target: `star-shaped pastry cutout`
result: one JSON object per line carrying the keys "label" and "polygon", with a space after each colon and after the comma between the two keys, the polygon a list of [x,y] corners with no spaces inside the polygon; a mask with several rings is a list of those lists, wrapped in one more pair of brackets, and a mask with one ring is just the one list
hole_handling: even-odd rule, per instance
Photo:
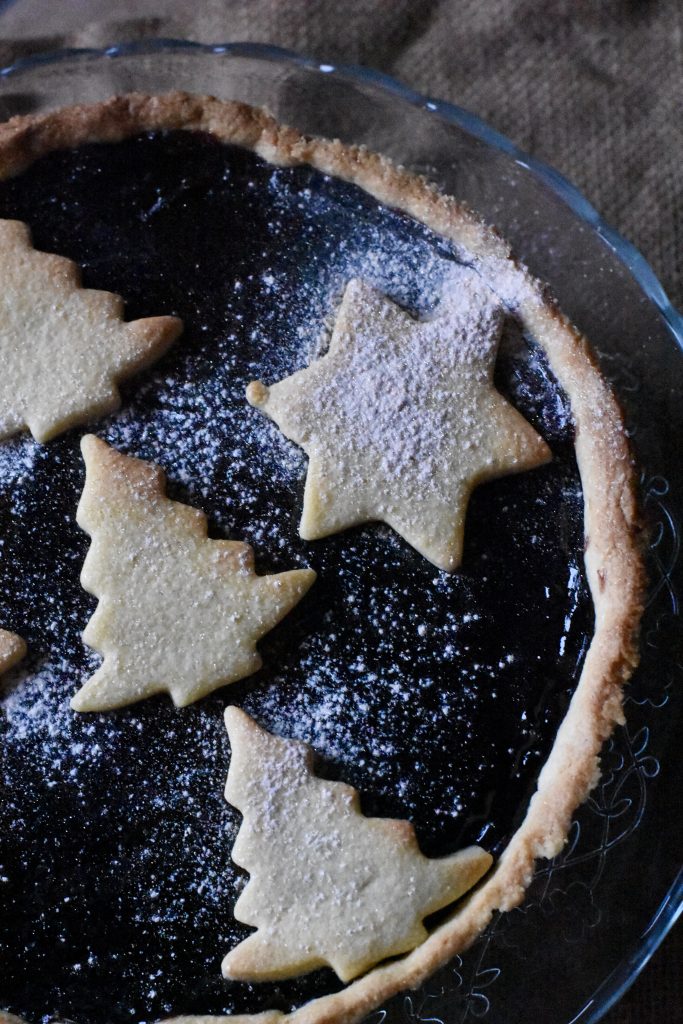
{"label": "star-shaped pastry cutout", "polygon": [[271,387],[255,381],[247,388],[247,399],[273,419],[285,435],[303,448],[309,457],[300,534],[307,541],[320,538],[368,521],[380,520],[390,525],[426,558],[445,571],[454,571],[461,562],[466,511],[472,489],[486,480],[536,467],[550,459],[549,447],[493,385],[494,364],[504,316],[497,298],[472,271],[455,274],[434,317],[419,321],[364,282],[352,279],[346,288],[326,355]]}
{"label": "star-shaped pastry cutout", "polygon": [[178,706],[187,705],[219,687],[246,677],[262,667],[256,645],[301,599],[316,578],[313,570],[303,569],[262,576],[255,575],[253,549],[244,542],[208,538],[204,513],[166,497],[164,474],[158,466],[122,454],[91,434],[81,439],[87,480],[78,507],[77,522],[93,539],[80,576],[84,588],[99,598],[99,603],[83,634],[84,641],[105,656],[102,664],[70,702],[76,711],[100,711],[120,707],[166,691]]}

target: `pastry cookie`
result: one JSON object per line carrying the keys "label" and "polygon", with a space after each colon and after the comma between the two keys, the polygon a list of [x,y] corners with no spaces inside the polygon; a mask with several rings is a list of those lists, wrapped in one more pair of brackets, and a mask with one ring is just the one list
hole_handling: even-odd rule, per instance
{"label": "pastry cookie", "polygon": [[0,675],[8,670],[24,658],[26,654],[26,645],[23,639],[13,632],[2,629],[0,629]]}
{"label": "pastry cookie", "polygon": [[240,709],[229,706],[225,715],[232,751],[225,798],[243,813],[243,822],[233,849],[233,860],[253,876],[234,907],[236,919],[259,929],[224,957],[223,970],[225,977],[247,981],[278,980],[330,964],[342,981],[350,981],[380,961],[413,949],[428,937],[422,919],[457,900],[486,873],[493,857],[475,845],[444,858],[430,859],[421,854],[413,827],[408,821],[363,817],[357,791],[343,783],[326,781],[313,775],[313,751],[302,742],[277,738],[262,729]]}
{"label": "pastry cookie", "polygon": [[420,322],[360,280],[349,282],[336,318],[328,353],[310,366],[269,387],[254,381],[247,390],[247,399],[273,419],[287,437],[303,447],[309,457],[300,534],[305,540],[317,539],[372,519],[385,521],[440,570],[453,571],[461,562],[467,504],[474,486],[489,479],[538,466],[550,458],[549,447],[493,386],[493,368],[504,315],[500,302],[491,290],[470,270],[453,271],[435,315]]}
{"label": "pastry cookie", "polygon": [[160,692],[168,692],[178,706],[187,705],[217,688],[250,675],[262,665],[255,643],[288,613],[312,585],[316,574],[309,568],[260,577],[255,574],[252,547],[242,542],[208,539],[205,514],[165,497],[163,471],[158,467],[121,454],[91,434],[81,440],[86,467],[86,482],[77,513],[78,523],[93,539],[80,577],[84,588],[101,599],[83,634],[84,641],[105,656],[102,665],[71,700],[76,711],[103,711],[135,702]]}
{"label": "pastry cookie", "polygon": [[33,249],[28,226],[19,221],[1,220],[0,229],[0,440],[28,427],[36,441],[45,442],[74,425],[83,423],[116,409],[121,402],[116,383],[151,364],[165,352],[183,329],[179,319],[167,316],[153,317],[130,322],[123,321],[123,299],[112,293],[82,288],[79,268],[69,259]]}
{"label": "pastry cookie", "polygon": [[[142,394],[129,437],[156,436],[170,428],[186,439],[198,423],[230,440],[215,457],[243,459],[238,480],[222,492],[240,530],[253,523],[295,564],[299,563],[297,468],[277,430],[244,406],[244,388],[251,380],[279,381],[306,364],[314,336],[348,282],[352,327],[359,296],[376,308],[380,342],[400,320],[403,344],[451,311],[449,295],[467,307],[466,292],[444,274],[460,263],[477,294],[475,326],[442,335],[444,344],[469,336],[489,373],[504,315],[498,373],[515,402],[553,445],[554,460],[536,471],[480,489],[469,508],[474,571],[445,577],[384,529],[339,534],[315,548],[325,572],[308,609],[315,624],[307,650],[286,646],[266,685],[254,687],[244,701],[250,714],[288,736],[309,736],[381,813],[414,821],[435,855],[446,856],[458,845],[461,823],[484,810],[486,835],[497,864],[465,898],[426,921],[427,937],[411,950],[373,965],[343,986],[323,970],[292,980],[223,986],[214,964],[217,951],[237,957],[243,928],[228,942],[229,908],[222,897],[244,881],[231,867],[215,801],[202,805],[201,844],[184,837],[183,795],[155,763],[133,802],[118,811],[129,851],[154,854],[156,836],[176,840],[189,875],[174,870],[164,877],[167,904],[177,910],[174,927],[156,928],[163,897],[147,897],[148,861],[136,877],[142,935],[154,934],[158,973],[156,1003],[149,1002],[149,946],[113,945],[129,926],[127,911],[113,906],[108,934],[98,918],[100,881],[88,842],[79,847],[78,867],[88,882],[90,921],[56,896],[40,909],[75,944],[82,939],[99,957],[67,980],[48,947],[23,948],[37,910],[30,902],[8,948],[13,964],[33,978],[20,1009],[30,1019],[51,1010],[69,1018],[96,998],[102,1023],[109,1024],[107,1003],[132,1016],[156,1019],[188,1006],[189,986],[203,986],[193,1009],[230,1014],[235,1023],[291,1020],[297,1024],[353,1024],[402,990],[413,989],[475,941],[495,913],[520,903],[539,859],[561,851],[575,810],[598,780],[601,746],[622,717],[622,689],[638,659],[637,634],[643,594],[636,474],[620,410],[586,342],[499,236],[452,198],[368,150],[299,134],[245,105],[176,93],[165,96],[134,95],[15,121],[0,131],[0,199],[6,216],[29,220],[36,188],[64,191],[76,164],[82,173],[68,200],[108,216],[113,202],[120,236],[136,240],[152,215],[144,268],[166,267],[159,294],[188,299],[163,305],[181,311],[200,359],[162,395]],[[87,504],[106,661],[140,640],[128,623],[115,636],[109,615],[131,603],[148,610],[147,585],[158,586],[157,571],[130,588],[138,566],[106,515],[121,522],[131,503],[101,471]],[[91,835],[107,787],[80,756],[64,789],[82,814],[95,801],[97,816],[82,820]],[[121,744],[113,785],[135,755],[134,719],[161,726],[149,704],[108,723]],[[207,780],[203,735],[162,730],[171,764],[192,745],[192,785]],[[41,782],[40,764],[22,738],[12,783],[30,809]],[[193,596],[179,610],[170,583],[152,601],[154,609],[174,606],[153,664],[193,615]],[[250,855],[249,901],[262,939],[273,926],[259,900],[259,867]],[[165,785],[164,799],[178,797],[178,814],[160,814],[165,831],[146,832],[146,814]],[[389,459],[419,501],[409,464],[379,440],[376,460]],[[25,490],[32,499],[55,465],[62,441],[44,450],[45,472]],[[158,436],[174,476],[192,466],[192,449],[181,458]],[[5,815],[3,829],[22,857],[35,849]],[[403,395],[377,370],[403,430]],[[122,295],[139,264],[123,260],[116,267]],[[57,238],[69,225],[47,208],[42,214]],[[63,481],[70,511],[78,501],[74,473]],[[70,885],[71,862],[63,857],[53,882]],[[72,1014],[57,999],[65,983],[74,994]],[[167,500],[155,485],[146,491],[157,512]],[[215,702],[204,702],[197,725],[216,711]],[[404,892],[385,904],[387,916],[403,903]],[[104,264],[108,257],[101,238],[90,239]],[[168,970],[179,940],[188,952]],[[148,685],[131,668],[132,692]],[[223,890],[210,885],[218,858]],[[537,733],[528,711],[538,707],[542,718]],[[139,554],[146,561],[161,538],[156,537]],[[205,437],[196,433],[196,456],[201,462]],[[191,549],[219,544],[201,535]],[[90,722],[94,750],[102,723]],[[316,939],[315,958],[332,952]],[[332,430],[328,417],[310,428]],[[104,593],[111,576],[117,600]],[[56,576],[60,559],[45,558]],[[398,340],[391,355],[401,370]],[[340,322],[351,345],[355,332]]]}

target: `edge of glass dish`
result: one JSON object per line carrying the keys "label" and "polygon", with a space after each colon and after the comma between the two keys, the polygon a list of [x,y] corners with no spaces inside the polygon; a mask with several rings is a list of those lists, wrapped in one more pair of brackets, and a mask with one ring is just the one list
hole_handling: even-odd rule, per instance
{"label": "edge of glass dish", "polygon": [[[419,93],[385,73],[359,65],[322,63],[315,59],[273,45],[245,42],[211,44],[168,38],[157,38],[127,43],[118,43],[105,48],[67,48],[22,58],[0,70],[0,81],[49,65],[87,57],[115,59],[119,57],[144,56],[171,51],[192,51],[209,55],[243,57],[298,66],[380,89],[408,104],[440,117],[489,146],[504,153],[539,180],[566,204],[581,221],[590,226],[620,260],[662,317],[679,348],[683,351],[683,316],[672,304],[653,269],[640,251],[606,222],[581,192],[553,167],[525,153],[515,143],[474,114],[454,104]],[[635,947],[604,980],[569,1024],[596,1024],[621,998],[641,972],[683,911],[683,869],[655,911],[645,931],[637,938]]]}
{"label": "edge of glass dish", "polygon": [[208,54],[246,57],[295,65],[378,87],[411,105],[439,115],[481,141],[505,153],[543,182],[583,221],[594,229],[599,236],[618,257],[662,315],[678,344],[683,349],[683,316],[673,305],[650,264],[638,249],[605,221],[584,195],[566,178],[550,165],[524,152],[511,140],[476,115],[459,106],[418,92],[386,74],[364,66],[344,63],[330,64],[273,45],[245,42],[210,44],[170,38],[157,38],[127,43],[119,43],[103,48],[68,48],[22,58],[0,70],[0,80],[45,65],[86,56],[108,58],[145,55],[172,50],[193,51]]}

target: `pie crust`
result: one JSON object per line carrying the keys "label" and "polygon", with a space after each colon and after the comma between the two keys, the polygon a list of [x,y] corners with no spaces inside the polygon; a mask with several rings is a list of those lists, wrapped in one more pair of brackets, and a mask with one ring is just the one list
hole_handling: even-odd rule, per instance
{"label": "pie crust", "polygon": [[318,998],[287,1014],[275,1010],[251,1016],[174,1017],[175,1024],[195,1024],[200,1021],[273,1022],[288,1016],[299,1024],[358,1021],[401,989],[417,987],[442,964],[467,947],[486,926],[496,910],[507,911],[520,903],[532,878],[535,859],[554,857],[564,846],[573,813],[599,779],[599,751],[617,723],[623,723],[622,692],[638,660],[637,636],[644,586],[635,468],[619,406],[603,377],[587,341],[560,311],[545,287],[512,258],[508,244],[472,212],[419,177],[370,152],[335,141],[308,138],[282,126],[264,112],[242,104],[180,93],[157,96],[130,94],[93,105],[62,109],[44,115],[15,118],[0,128],[0,179],[17,174],[47,152],[93,142],[118,141],[137,133],[155,130],[207,131],[222,141],[244,146],[275,165],[305,164],[362,188],[382,204],[401,210],[452,242],[463,260],[474,268],[543,349],[556,379],[569,397],[575,428],[575,449],[584,495],[585,567],[595,611],[594,633],[574,695],[543,769],[525,817],[494,868],[476,890],[411,953],[371,970],[341,991]]}

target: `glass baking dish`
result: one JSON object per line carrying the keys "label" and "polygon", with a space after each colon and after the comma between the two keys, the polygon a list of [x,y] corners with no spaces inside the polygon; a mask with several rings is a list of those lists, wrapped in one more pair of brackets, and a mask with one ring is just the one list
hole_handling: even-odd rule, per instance
{"label": "glass baking dish", "polygon": [[366,69],[323,65],[271,47],[247,44],[207,45],[171,40],[158,40],[101,50],[64,51],[22,61],[0,72],[0,115],[3,119],[130,91],[156,93],[179,89],[258,104],[305,133],[337,137],[348,143],[363,144],[426,176],[497,225],[529,268],[550,283],[564,310],[593,341],[605,374],[617,387],[643,470],[642,493],[650,524],[650,595],[643,633],[643,662],[629,690],[626,727],[617,730],[604,755],[604,778],[577,815],[567,847],[555,861],[541,864],[523,907],[496,919],[470,950],[429,980],[421,991],[397,997],[372,1020],[458,1023],[471,1018],[485,1019],[492,1024],[531,1019],[541,1024],[596,1022],[633,980],[673,923],[682,906],[683,890],[677,859],[680,782],[681,668],[676,655],[676,634],[680,632],[680,522],[683,505],[683,471],[678,448],[683,431],[683,324],[642,255],[603,222],[582,195],[556,172],[519,152],[514,145],[465,110],[420,96],[383,75]]}

